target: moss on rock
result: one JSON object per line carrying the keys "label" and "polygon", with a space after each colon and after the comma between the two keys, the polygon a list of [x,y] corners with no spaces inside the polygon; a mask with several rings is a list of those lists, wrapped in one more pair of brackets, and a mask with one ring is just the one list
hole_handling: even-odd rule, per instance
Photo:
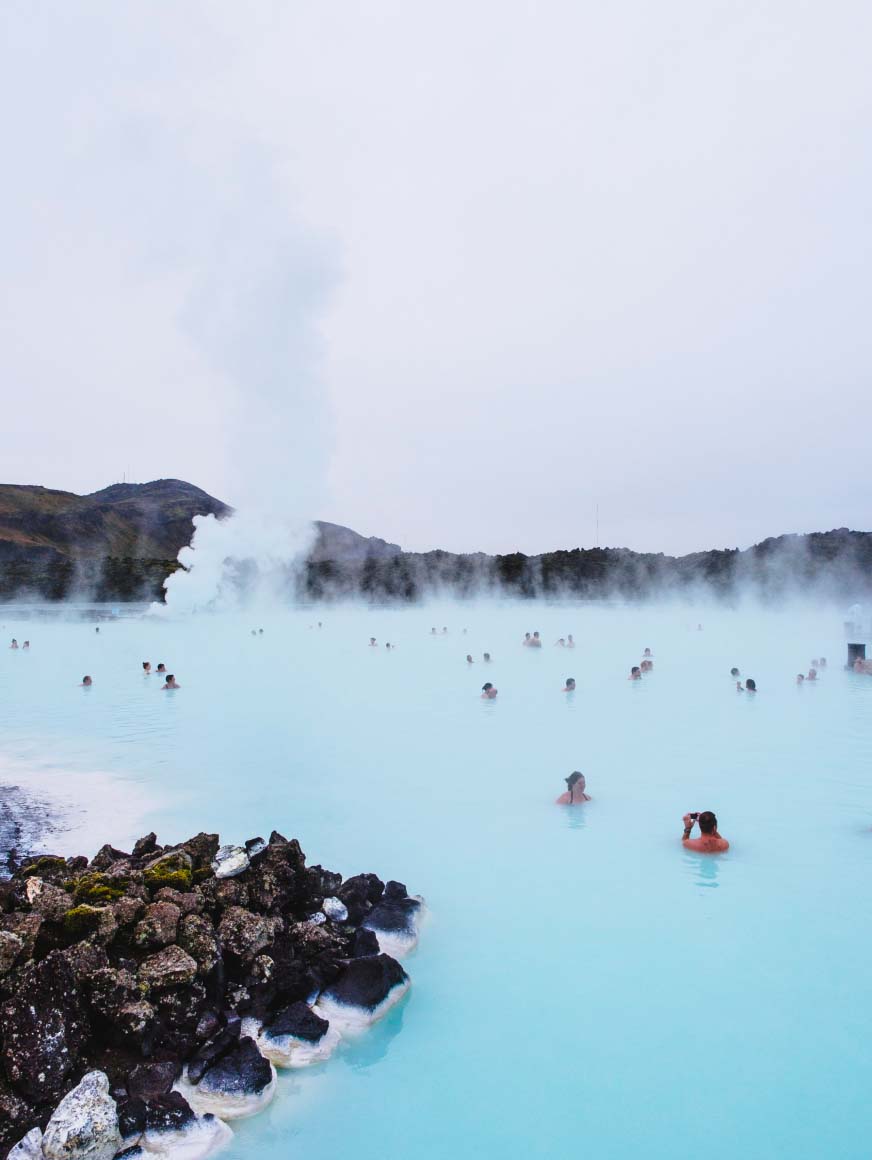
{"label": "moss on rock", "polygon": [[67,870],[66,862],[62,857],[45,856],[37,859],[22,869],[18,876],[24,878],[34,876],[48,879]]}
{"label": "moss on rock", "polygon": [[64,930],[68,937],[75,939],[83,939],[97,930],[100,924],[102,913],[101,909],[86,905],[79,905],[66,912],[63,921]]}
{"label": "moss on rock", "polygon": [[154,891],[167,887],[183,892],[190,890],[192,883],[192,872],[189,858],[180,854],[170,854],[144,871],[145,884],[150,890]]}
{"label": "moss on rock", "polygon": [[72,893],[76,903],[87,904],[106,904],[120,899],[125,894],[126,880],[117,878],[110,878],[106,875],[98,872],[91,872],[66,883],[66,888]]}

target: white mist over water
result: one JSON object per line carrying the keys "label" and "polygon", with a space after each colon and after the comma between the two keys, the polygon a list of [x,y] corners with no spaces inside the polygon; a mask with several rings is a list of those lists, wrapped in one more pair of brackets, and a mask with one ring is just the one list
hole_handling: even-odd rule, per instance
{"label": "white mist over water", "polygon": [[165,581],[166,605],[153,604],[154,611],[183,615],[203,611],[227,611],[253,606],[262,608],[286,602],[296,567],[311,544],[315,531],[312,522],[289,519],[285,514],[266,508],[253,507],[221,520],[212,515],[194,517],[195,532],[192,544],[180,550],[179,561],[184,566]]}
{"label": "white mist over water", "polygon": [[[314,537],[313,517],[324,493],[329,442],[328,406],[320,372],[321,347],[315,328],[334,280],[332,254],[295,223],[288,198],[270,164],[258,154],[238,162],[244,173],[236,199],[219,214],[219,235],[201,265],[184,313],[185,330],[228,387],[226,413],[222,417],[233,514],[220,520],[211,515],[196,518],[194,539],[178,556],[183,567],[165,583],[168,613],[235,609],[253,602],[270,604],[285,598],[296,566]],[[252,203],[259,204],[256,216],[248,211]]]}

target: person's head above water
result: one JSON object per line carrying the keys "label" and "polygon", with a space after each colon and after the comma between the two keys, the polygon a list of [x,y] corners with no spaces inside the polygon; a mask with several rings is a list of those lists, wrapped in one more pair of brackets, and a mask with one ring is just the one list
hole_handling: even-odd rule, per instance
{"label": "person's head above water", "polygon": [[85,675],[82,680],[82,686],[92,686],[92,679],[90,675]]}
{"label": "person's head above water", "polygon": [[703,834],[711,834],[717,831],[717,819],[715,814],[711,811],[704,811],[699,814],[698,822],[700,829]]}
{"label": "person's head above water", "polygon": [[745,687],[747,691],[752,691],[756,692],[756,684],[755,680],[751,678],[747,678],[745,682]]}
{"label": "person's head above water", "polygon": [[147,661],[143,661],[142,666],[143,670],[147,673],[151,670],[151,664]]}
{"label": "person's head above water", "polygon": [[574,691],[576,686],[576,682],[574,678],[568,677],[565,681],[565,686],[564,691]]}
{"label": "person's head above water", "polygon": [[494,687],[492,683],[488,682],[482,686],[482,691],[481,696],[485,699],[495,699],[497,695],[498,690]]}
{"label": "person's head above water", "polygon": [[630,674],[630,679],[637,679],[641,678],[641,670],[639,666],[632,666]]}
{"label": "person's head above water", "polygon": [[583,774],[579,771],[573,771],[565,780],[568,788],[571,792],[580,782],[580,790],[583,792],[586,786],[586,780]]}
{"label": "person's head above water", "polygon": [[491,658],[490,654],[486,651],[483,655],[483,660],[487,662],[490,662]]}
{"label": "person's head above water", "polygon": [[474,663],[473,658],[471,654],[467,654],[466,659],[467,663]]}
{"label": "person's head above water", "polygon": [[647,646],[644,650],[644,655],[645,657],[649,657],[653,654],[651,654],[651,649]]}
{"label": "person's head above water", "polygon": [[740,670],[736,667],[732,667],[730,671],[730,675],[734,678],[738,678],[740,674]]}
{"label": "person's head above water", "polygon": [[803,683],[805,679],[804,675],[802,673],[798,674],[797,673],[796,681],[797,685]]}
{"label": "person's head above water", "polygon": [[166,673],[166,667],[164,663],[160,662],[157,666],[157,671],[161,673]]}

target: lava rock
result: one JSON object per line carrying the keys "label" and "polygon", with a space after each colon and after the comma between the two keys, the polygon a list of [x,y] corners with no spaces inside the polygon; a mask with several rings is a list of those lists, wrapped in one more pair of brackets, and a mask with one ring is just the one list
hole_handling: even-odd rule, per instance
{"label": "lava rock", "polygon": [[17,992],[0,1009],[0,1031],[3,1037],[0,1055],[8,1080],[22,1094],[38,1103],[43,1103],[60,1095],[66,1079],[76,1064],[87,1032],[85,1012],[70,965],[59,951],[54,951],[39,963],[28,968]]}
{"label": "lava rock", "polygon": [[380,954],[380,949],[378,939],[374,931],[363,928],[359,928],[355,933],[352,951],[352,956],[356,958],[361,957],[376,955]]}
{"label": "lava rock", "polygon": [[234,1048],[223,1055],[215,1064],[208,1068],[198,1084],[184,1089],[191,1105],[199,1112],[212,1112],[224,1119],[232,1119],[250,1115],[262,1109],[273,1097],[276,1085],[275,1072],[270,1062],[261,1054],[252,1038],[245,1035]]}
{"label": "lava rock", "polygon": [[402,954],[416,945],[418,934],[417,921],[421,912],[421,900],[395,893],[390,897],[386,896],[376,905],[362,921],[362,928],[375,931],[381,948],[394,955]]}
{"label": "lava rock", "polygon": [[145,1101],[151,1101],[170,1092],[175,1081],[181,1073],[181,1065],[175,1061],[168,1061],[138,1064],[130,1072],[127,1078],[127,1091],[132,1098],[139,1098]]}
{"label": "lava rock", "polygon": [[317,1042],[325,1035],[329,1027],[329,1022],[318,1016],[305,1002],[294,1002],[276,1013],[264,1024],[263,1032],[272,1037],[289,1036],[311,1042]]}
{"label": "lava rock", "polygon": [[109,1081],[104,1072],[93,1071],[86,1074],[79,1084],[63,1098],[49,1120],[43,1137],[42,1148],[45,1160],[111,1160],[122,1144],[116,1105],[109,1094]]}
{"label": "lava rock", "polygon": [[133,858],[141,858],[150,856],[160,851],[157,841],[155,832],[150,832],[149,834],[139,839],[135,844],[133,850]]}
{"label": "lava rock", "polygon": [[0,931],[0,978],[8,973],[12,968],[24,950],[24,941],[19,935],[6,931]]}
{"label": "lava rock", "polygon": [[384,892],[384,884],[374,874],[361,874],[348,879],[343,884],[338,891],[337,895],[347,908],[352,922],[359,923],[375,903],[381,899]]}
{"label": "lava rock", "polygon": [[65,914],[70,908],[70,897],[68,893],[59,887],[43,879],[36,877],[28,877],[25,883],[24,893],[31,910],[51,922],[57,922],[62,920]]}
{"label": "lava rock", "polygon": [[247,870],[250,864],[250,859],[245,849],[238,846],[226,845],[219,848],[211,864],[215,876],[220,879],[235,877]]}
{"label": "lava rock", "polygon": [[339,977],[322,992],[316,1005],[318,1012],[329,1019],[364,1024],[381,1017],[408,989],[409,981],[407,974],[396,960],[383,953],[375,956],[350,959]]}
{"label": "lava rock", "polygon": [[0,1076],[0,1155],[4,1148],[21,1140],[22,1136],[33,1123],[34,1118],[31,1106],[8,1086],[2,1076]]}
{"label": "lava rock", "polygon": [[218,929],[218,938],[225,952],[234,955],[240,959],[252,958],[271,943],[274,936],[275,920],[250,912],[242,907],[234,906],[227,909],[221,919]]}
{"label": "lava rock", "polygon": [[36,944],[43,922],[42,916],[35,913],[23,913],[17,912],[0,916],[0,930],[16,935],[23,943],[22,957],[25,961],[33,956]]}
{"label": "lava rock", "polygon": [[134,940],[137,946],[145,950],[163,947],[175,942],[182,910],[171,902],[157,901],[146,907],[145,915],[137,924],[134,934]]}
{"label": "lava rock", "polygon": [[194,1121],[195,1115],[188,1102],[179,1091],[171,1091],[147,1103],[145,1121],[146,1131],[154,1132],[179,1131],[188,1126]]}
{"label": "lava rock", "polygon": [[221,954],[215,932],[210,922],[200,915],[187,915],[181,921],[177,935],[178,943],[196,962],[199,975],[207,975],[220,960]]}
{"label": "lava rock", "polygon": [[139,969],[139,977],[152,988],[156,990],[191,983],[197,974],[197,962],[179,946],[173,944],[144,960]]}

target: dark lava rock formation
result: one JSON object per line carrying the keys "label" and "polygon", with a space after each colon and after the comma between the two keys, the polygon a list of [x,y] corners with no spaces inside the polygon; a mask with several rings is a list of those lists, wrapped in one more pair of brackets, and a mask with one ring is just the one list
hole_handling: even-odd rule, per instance
{"label": "dark lava rock formation", "polygon": [[[242,1027],[243,1020],[304,1040],[321,1040],[329,1025],[309,1006],[322,994],[335,1002],[372,1009],[408,977],[395,959],[380,953],[376,938],[361,926],[373,910],[385,904],[385,885],[372,873],[347,879],[307,863],[298,843],[273,832],[268,842],[251,841],[234,877],[216,877],[219,836],[202,833],[177,846],[162,848],[152,834],[138,841],[131,855],[105,845],[93,859],[44,856],[19,860],[9,880],[0,882],[0,1158],[33,1128],[44,1129],[55,1112],[41,1148],[79,1116],[87,1119],[90,1100],[103,1116],[113,1100],[118,1116],[104,1130],[99,1147],[110,1152],[117,1137],[127,1150],[148,1133],[179,1131],[198,1119],[176,1085],[180,1078],[204,1091],[261,1092],[271,1084],[271,1065]],[[392,884],[388,904],[402,909],[398,888]],[[66,1119],[58,1126],[61,1100]]]}

